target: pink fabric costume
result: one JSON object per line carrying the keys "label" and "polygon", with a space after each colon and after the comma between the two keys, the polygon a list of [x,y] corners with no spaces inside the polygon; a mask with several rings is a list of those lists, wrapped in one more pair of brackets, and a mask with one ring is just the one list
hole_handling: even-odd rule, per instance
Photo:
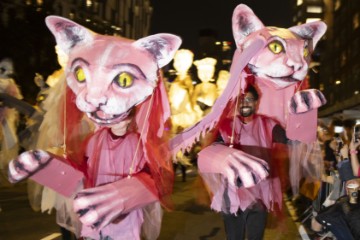
{"label": "pink fabric costume", "polygon": [[[131,163],[133,163],[127,159],[133,159],[137,144],[139,140],[139,135],[136,133],[129,133],[121,137],[114,136],[109,128],[103,128],[95,133],[90,140],[87,146],[86,157],[88,158],[87,163],[90,168],[95,165],[98,165],[98,167],[95,186],[98,186],[118,181],[128,177]],[[117,236],[113,239],[138,239],[141,226],[143,222],[143,210],[140,208],[130,209],[123,216],[121,221],[109,224],[102,228],[101,233],[104,236]],[[146,162],[143,152],[139,152],[135,157],[133,175],[145,170],[144,169]],[[99,232],[91,227],[84,225],[82,231],[82,235],[97,239],[99,238]]]}
{"label": "pink fabric costume", "polygon": [[[225,184],[219,185],[220,189],[216,189],[213,193],[214,194],[211,206],[211,208],[217,211],[236,213],[239,209],[244,210],[250,206],[254,201],[259,200],[270,210],[281,209],[282,203],[282,198],[279,179],[274,172],[274,168],[270,167],[270,175],[264,180],[252,187],[247,188],[241,187],[236,187],[232,185],[228,185],[222,175],[218,176],[219,180]],[[234,148],[241,150],[256,157],[263,159],[271,166],[271,156],[273,141],[272,137],[273,129],[277,122],[267,117],[260,115],[254,115],[253,120],[246,124],[242,123],[238,116],[236,117],[234,127]],[[222,138],[227,146],[231,145],[230,140],[232,133],[233,120],[229,118],[220,123],[219,130]],[[215,178],[205,173],[201,175],[209,187],[215,184],[211,181]],[[224,191],[226,191],[230,201],[230,206],[224,206],[223,203]],[[201,151],[199,156],[201,159]]]}
{"label": "pink fabric costume", "polygon": [[[85,189],[74,188],[66,195],[73,204],[73,209],[66,209],[61,218],[66,222],[75,211],[82,224],[81,236],[97,239],[131,239],[138,240],[142,237],[155,240],[160,232],[162,212],[160,202],[165,209],[171,207],[169,197],[172,191],[173,177],[171,158],[168,150],[166,125],[170,115],[170,110],[165,89],[160,74],[160,69],[171,61],[181,42],[180,38],[171,34],[156,34],[136,40],[97,34],[70,20],[55,16],[50,16],[45,19],[47,25],[55,37],[57,44],[68,56],[68,63],[65,69],[66,80],[68,87],[64,87],[65,93],[59,93],[61,103],[57,103],[59,116],[48,117],[60,123],[51,127],[46,113],[42,128],[55,130],[57,141],[63,139],[66,146],[65,157],[48,153],[43,150],[26,151],[9,163],[9,181],[14,182],[30,177],[60,193],[69,192],[67,186],[61,185],[64,179],[73,179],[77,182],[82,173]],[[94,134],[86,141],[81,141],[84,137],[81,131],[81,124],[83,119],[92,121],[96,129]],[[124,135],[116,137],[110,132],[130,120],[132,120]],[[51,140],[55,136],[46,136]]]}

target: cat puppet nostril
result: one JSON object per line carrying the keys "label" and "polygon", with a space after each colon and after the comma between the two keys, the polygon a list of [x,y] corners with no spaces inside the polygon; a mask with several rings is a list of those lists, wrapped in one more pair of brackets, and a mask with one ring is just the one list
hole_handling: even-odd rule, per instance
{"label": "cat puppet nostril", "polygon": [[94,96],[89,94],[87,94],[85,98],[86,102],[87,102],[95,106],[101,106],[106,105],[107,99],[107,98],[103,96],[101,97]]}

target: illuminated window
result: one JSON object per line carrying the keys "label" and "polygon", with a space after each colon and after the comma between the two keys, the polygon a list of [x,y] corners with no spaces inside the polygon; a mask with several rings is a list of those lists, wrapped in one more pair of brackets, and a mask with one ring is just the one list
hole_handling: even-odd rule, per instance
{"label": "illuminated window", "polygon": [[224,41],[222,43],[222,51],[224,51],[224,52],[232,49],[231,48],[230,44],[231,46],[230,42]]}
{"label": "illuminated window", "polygon": [[91,7],[92,5],[92,0],[86,0],[86,5],[87,7]]}
{"label": "illuminated window", "polygon": [[306,11],[308,12],[306,13],[322,13],[323,11],[322,7],[318,6],[308,6]]}
{"label": "illuminated window", "polygon": [[303,4],[303,0],[297,0],[297,6],[299,6]]}
{"label": "illuminated window", "polygon": [[360,25],[360,20],[359,22],[360,17],[359,13],[355,13],[353,19],[353,29],[357,29]]}
{"label": "illuminated window", "polygon": [[319,18],[307,18],[306,20],[306,24],[307,23],[318,21],[322,19]]}

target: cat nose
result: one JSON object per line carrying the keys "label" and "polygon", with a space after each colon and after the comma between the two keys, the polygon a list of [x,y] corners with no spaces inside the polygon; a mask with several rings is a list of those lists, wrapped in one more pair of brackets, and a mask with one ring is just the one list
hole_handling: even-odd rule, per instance
{"label": "cat nose", "polygon": [[93,96],[89,94],[87,94],[85,99],[86,99],[87,102],[94,106],[96,106],[105,105],[107,101],[107,98],[104,96],[98,97],[100,96]]}
{"label": "cat nose", "polygon": [[287,61],[287,65],[292,68],[295,70],[293,71],[299,71],[301,68],[302,70],[303,64],[301,61],[297,61],[292,59],[288,59]]}

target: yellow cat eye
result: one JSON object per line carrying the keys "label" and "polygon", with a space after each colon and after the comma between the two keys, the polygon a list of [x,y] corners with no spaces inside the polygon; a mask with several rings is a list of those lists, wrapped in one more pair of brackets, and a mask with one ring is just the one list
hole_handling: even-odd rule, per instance
{"label": "yellow cat eye", "polygon": [[131,74],[124,72],[121,73],[115,77],[115,82],[122,88],[126,88],[130,87],[133,83],[134,78]]}
{"label": "yellow cat eye", "polygon": [[281,42],[277,41],[272,41],[274,42],[269,43],[268,48],[269,46],[270,51],[274,53],[274,54],[278,54],[283,51],[283,46]]}
{"label": "yellow cat eye", "polygon": [[307,57],[309,54],[309,49],[306,47],[305,46],[303,53],[304,57]]}
{"label": "yellow cat eye", "polygon": [[84,82],[86,79],[85,73],[83,69],[81,67],[77,67],[75,70],[75,76],[77,80],[77,81],[82,82]]}

